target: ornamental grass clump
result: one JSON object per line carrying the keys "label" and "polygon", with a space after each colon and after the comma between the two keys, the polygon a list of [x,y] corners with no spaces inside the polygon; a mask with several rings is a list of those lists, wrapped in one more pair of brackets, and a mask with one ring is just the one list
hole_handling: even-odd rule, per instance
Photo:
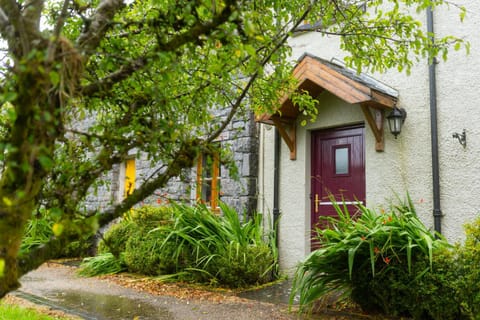
{"label": "ornamental grass clump", "polygon": [[[265,235],[262,226],[262,215],[256,214],[241,221],[237,211],[222,203],[220,207],[222,215],[213,214],[205,205],[190,206],[182,205],[175,205],[174,224],[165,225],[151,231],[160,232],[166,236],[160,249],[174,248],[173,258],[177,263],[176,269],[182,272],[182,276],[197,282],[205,282],[232,287],[241,287],[268,282],[276,276],[277,264],[275,243],[270,235]],[[185,258],[188,252],[189,257]]]}
{"label": "ornamental grass clump", "polygon": [[78,271],[77,274],[81,276],[87,277],[91,277],[99,275],[116,274],[127,270],[126,266],[122,259],[117,258],[112,253],[106,252],[93,257],[84,258]]}
{"label": "ornamental grass clump", "polygon": [[24,235],[20,250],[23,254],[35,248],[48,242],[53,235],[52,227],[55,222],[44,213],[34,215],[29,221],[24,231]]}
{"label": "ornamental grass clump", "polygon": [[402,284],[410,284],[432,270],[433,266],[433,258],[437,251],[448,248],[449,244],[438,235],[438,239],[425,227],[417,217],[410,198],[406,205],[394,206],[387,212],[377,212],[362,206],[358,207],[358,212],[354,217],[349,213],[345,205],[334,204],[339,217],[326,219],[330,228],[316,230],[318,234],[319,249],[314,251],[299,266],[295,274],[291,299],[298,295],[302,311],[313,307],[315,302],[323,296],[332,293],[341,294],[341,298],[350,298],[363,309],[370,312],[377,312],[396,316],[423,314],[423,310],[416,310],[418,296],[413,288]]}

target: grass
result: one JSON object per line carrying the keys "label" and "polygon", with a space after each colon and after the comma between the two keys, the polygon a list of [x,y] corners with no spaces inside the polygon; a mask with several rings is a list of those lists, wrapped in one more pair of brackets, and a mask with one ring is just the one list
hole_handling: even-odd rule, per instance
{"label": "grass", "polygon": [[2,303],[0,305],[0,320],[16,320],[20,319],[23,320],[45,320],[64,319],[68,319],[66,318],[57,317],[53,317],[46,315],[42,314],[36,310],[28,308],[24,308],[19,306]]}

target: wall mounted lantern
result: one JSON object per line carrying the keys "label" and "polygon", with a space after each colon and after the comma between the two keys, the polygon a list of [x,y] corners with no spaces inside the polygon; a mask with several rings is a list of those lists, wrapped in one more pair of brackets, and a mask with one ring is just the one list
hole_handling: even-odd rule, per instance
{"label": "wall mounted lantern", "polygon": [[401,129],[404,122],[406,118],[407,113],[406,112],[403,108],[400,108],[394,107],[391,113],[387,116],[390,131],[394,136],[397,140],[397,136],[401,133]]}

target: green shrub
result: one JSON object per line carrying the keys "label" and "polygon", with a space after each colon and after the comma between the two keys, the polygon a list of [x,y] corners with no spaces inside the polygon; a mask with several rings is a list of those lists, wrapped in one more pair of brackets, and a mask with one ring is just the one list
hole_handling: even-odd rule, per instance
{"label": "green shrub", "polygon": [[461,300],[461,305],[463,312],[472,319],[480,319],[480,218],[477,218],[475,221],[465,226],[466,238],[464,245],[457,248],[457,261],[455,261],[455,265],[459,269],[455,284],[457,289],[457,294]]}
{"label": "green shrub", "polygon": [[167,223],[171,223],[172,209],[167,206],[160,207],[144,206],[130,210],[122,220],[108,229],[103,236],[103,238],[100,242],[97,249],[99,253],[103,253],[110,252],[118,257],[120,253],[126,251],[126,244],[130,237],[140,229],[144,234],[151,230]]}
{"label": "green shrub", "polygon": [[216,282],[229,287],[247,287],[251,285],[256,285],[265,283],[272,280],[271,273],[271,268],[275,261],[273,257],[271,248],[266,245],[258,245],[240,246],[238,243],[227,246],[227,251],[220,254],[214,257],[211,262],[207,264],[205,268],[209,275],[213,275]]}
{"label": "green shrub", "polygon": [[413,265],[410,273],[405,266],[396,265],[376,274],[373,278],[364,274],[354,274],[353,280],[355,289],[352,293],[353,300],[362,302],[362,307],[367,310],[379,312],[393,316],[405,316],[417,319],[459,320],[466,319],[462,314],[456,290],[455,280],[458,275],[451,250],[447,249],[442,250],[438,249],[434,252],[431,270],[429,261],[426,257],[422,260],[417,260]]}
{"label": "green shrub", "polygon": [[95,237],[92,233],[92,235],[88,235],[82,236],[79,240],[75,240],[67,243],[62,252],[57,258],[71,258],[84,257],[91,256],[94,251],[95,241]]}
{"label": "green shrub", "polygon": [[[413,308],[411,312],[415,319],[423,319],[454,320],[469,319],[462,310],[461,305],[461,298],[458,294],[458,288],[456,282],[458,278],[458,267],[453,250],[449,249],[441,250],[436,251],[433,257],[433,267],[432,271],[426,272],[423,276],[415,278],[415,282],[402,284],[407,287],[407,291],[416,298],[412,303]],[[424,316],[419,312],[423,312]]]}
{"label": "green shrub", "polygon": [[[317,229],[320,248],[313,252],[299,265],[293,282],[292,299],[297,293],[300,297],[300,304],[304,310],[312,306],[314,302],[326,294],[337,292],[343,293],[343,297],[350,297],[364,309],[371,312],[379,312],[397,316],[408,315],[428,318],[436,310],[428,310],[419,303],[424,297],[418,295],[419,288],[416,286],[426,274],[433,275],[434,257],[438,251],[450,247],[444,239],[436,239],[418,219],[409,200],[409,205],[393,206],[390,212],[378,213],[360,205],[361,216],[351,217],[345,206],[336,205],[338,218],[328,218],[329,229]],[[438,278],[440,283],[439,288],[431,288],[430,290],[444,293],[450,290],[448,286],[444,286]],[[444,299],[450,299],[450,295]]]}
{"label": "green shrub", "polygon": [[152,229],[164,224],[171,222],[173,213],[171,206],[158,206],[160,207],[152,206],[143,206],[141,207],[135,208],[128,212],[125,216],[125,221],[130,221],[136,224],[137,226],[148,229]]}
{"label": "green shrub", "polygon": [[136,224],[130,221],[123,220],[116,224],[115,224],[108,229],[103,236],[98,246],[97,250],[99,254],[111,252],[114,256],[118,257],[121,253],[125,251],[127,241],[135,231],[138,228]]}
{"label": "green shrub", "polygon": [[429,265],[426,259],[417,262],[414,272],[410,274],[393,269],[389,272],[376,277],[371,282],[372,286],[371,290],[378,296],[387,301],[395,307],[389,309],[384,308],[390,314],[399,314],[399,309],[417,319],[437,319],[441,320],[458,319],[480,319],[480,218],[472,223],[465,226],[466,234],[466,239],[463,245],[458,245],[454,248],[446,248],[434,251],[432,262],[432,270],[428,269]]}
{"label": "green shrub", "polygon": [[124,259],[128,269],[131,272],[149,275],[161,275],[175,273],[180,264],[174,255],[176,248],[174,243],[170,242],[164,244],[165,238],[165,234],[160,231],[147,231],[147,229],[139,229],[138,231],[131,235],[126,245]]}
{"label": "green shrub", "polygon": [[149,275],[159,275],[176,274],[183,279],[198,282],[212,283],[234,287],[243,287],[254,284],[260,284],[272,280],[277,274],[277,251],[274,237],[263,233],[261,215],[255,215],[242,221],[235,210],[223,204],[221,206],[223,215],[214,214],[204,205],[193,206],[175,204],[168,207],[143,207],[130,211],[122,221],[106,232],[98,250],[101,253],[110,252],[118,257],[122,256],[128,271]]}

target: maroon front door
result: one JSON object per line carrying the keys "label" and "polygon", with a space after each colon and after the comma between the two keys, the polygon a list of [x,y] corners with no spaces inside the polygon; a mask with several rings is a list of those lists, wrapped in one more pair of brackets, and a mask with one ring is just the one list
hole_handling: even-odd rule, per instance
{"label": "maroon front door", "polygon": [[316,131],[312,133],[311,160],[311,221],[312,229],[318,226],[322,226],[319,216],[338,216],[332,204],[331,197],[333,196],[336,201],[347,204],[348,209],[352,213],[356,212],[355,204],[359,202],[365,204],[365,169],[364,146],[364,127],[362,126]]}

